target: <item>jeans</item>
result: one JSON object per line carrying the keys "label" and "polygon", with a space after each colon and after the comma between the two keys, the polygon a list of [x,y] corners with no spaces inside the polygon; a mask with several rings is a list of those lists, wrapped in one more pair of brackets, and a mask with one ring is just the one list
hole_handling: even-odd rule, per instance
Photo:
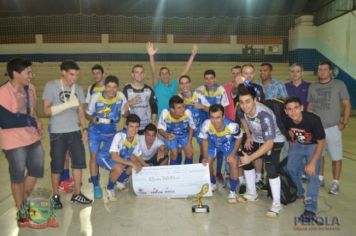
{"label": "jeans", "polygon": [[[297,190],[297,196],[299,197],[304,196],[304,190],[302,184],[302,174],[304,173],[304,169],[305,165],[309,163],[316,148],[317,144],[312,144],[308,145],[296,143],[293,143],[290,147],[288,155],[287,170],[294,183],[296,184]],[[317,209],[317,203],[319,191],[320,183],[319,177],[320,167],[321,158],[319,157],[315,168],[314,175],[308,176],[307,187],[307,191],[305,201],[305,210],[311,211],[315,213]]]}

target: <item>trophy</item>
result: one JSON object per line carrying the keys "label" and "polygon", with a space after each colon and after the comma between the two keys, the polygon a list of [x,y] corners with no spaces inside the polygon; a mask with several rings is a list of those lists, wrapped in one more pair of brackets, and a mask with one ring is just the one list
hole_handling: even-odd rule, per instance
{"label": "trophy", "polygon": [[112,120],[108,118],[109,115],[112,110],[110,106],[106,106],[104,107],[98,111],[98,113],[102,113],[103,114],[103,118],[99,118],[97,117],[96,119],[99,124],[111,124],[112,122]]}
{"label": "trophy", "polygon": [[202,186],[200,192],[199,192],[193,196],[193,202],[198,202],[198,205],[193,205],[192,208],[192,212],[195,213],[209,213],[210,210],[208,205],[204,205],[202,201],[203,196],[208,192],[209,188],[209,184],[205,184],[203,185]]}

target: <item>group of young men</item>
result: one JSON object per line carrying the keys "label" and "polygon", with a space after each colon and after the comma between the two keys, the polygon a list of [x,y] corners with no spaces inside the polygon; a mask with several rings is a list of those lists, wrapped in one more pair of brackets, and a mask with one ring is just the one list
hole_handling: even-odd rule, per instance
{"label": "group of young men", "polygon": [[[145,73],[143,65],[134,65],[131,72],[132,81],[119,92],[119,79],[111,74],[104,79],[104,68],[99,64],[91,68],[95,83],[89,87],[86,99],[82,88],[76,83],[79,76],[79,66],[73,61],[63,61],[60,67],[61,77],[46,84],[42,97],[44,112],[49,118],[48,130],[50,139],[51,173],[53,195],[52,200],[56,209],[63,208],[59,193],[61,181],[69,181],[73,194],[70,201],[89,205],[93,202],[81,192],[82,170],[86,168],[84,143],[89,142],[90,160],[90,181],[93,185],[94,198],[99,199],[104,196],[100,183],[99,167],[110,171],[105,193],[107,200],[116,201],[116,189],[124,190],[132,170],[139,172],[142,167],[156,165],[177,165],[182,163],[182,151],[185,157],[184,164],[194,163],[193,136],[199,148],[199,162],[209,164],[212,190],[215,191],[223,169],[225,173],[224,186],[229,182],[228,203],[258,201],[257,187],[261,186],[263,161],[273,200],[266,216],[274,217],[279,215],[282,209],[280,198],[281,192],[281,181],[279,175],[281,150],[287,148],[286,155],[288,159],[287,170],[297,187],[298,198],[305,200],[305,210],[302,217],[315,218],[321,176],[321,157],[326,143],[333,162],[333,181],[329,193],[338,194],[342,154],[341,130],[346,127],[350,114],[350,101],[345,84],[332,78],[332,65],[328,62],[321,63],[318,67],[319,82],[311,85],[302,80],[303,68],[296,63],[291,66],[291,82],[285,85],[272,78],[272,64],[261,63],[259,83],[254,83],[255,71],[253,64],[232,67],[232,80],[223,86],[217,84],[215,70],[205,70],[203,85],[193,89],[188,75],[198,48],[193,46],[191,55],[181,75],[176,79],[171,79],[169,68],[163,67],[157,72],[154,57],[158,50],[152,43],[148,43],[147,48],[153,80],[153,89],[144,83]],[[28,219],[26,200],[39,177],[43,177],[43,166],[44,152],[40,141],[43,128],[35,113],[35,89],[30,83],[32,76],[31,62],[23,59],[13,59],[6,65],[10,80],[0,88],[1,129],[0,134],[1,146],[9,163],[12,191],[18,211],[18,226],[26,226]],[[282,134],[273,111],[263,102],[276,98],[286,98],[284,106],[287,117],[282,122],[289,135]],[[304,173],[308,178],[308,190],[305,196],[301,180]],[[68,156],[71,163],[73,181],[69,178],[66,162]],[[340,101],[345,108],[341,119]],[[125,120],[122,127],[118,127],[122,116]],[[217,159],[215,173],[213,166]]]}

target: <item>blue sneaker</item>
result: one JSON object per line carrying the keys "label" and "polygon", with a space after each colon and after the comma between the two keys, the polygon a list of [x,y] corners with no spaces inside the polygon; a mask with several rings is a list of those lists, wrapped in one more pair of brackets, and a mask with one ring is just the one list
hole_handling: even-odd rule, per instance
{"label": "blue sneaker", "polygon": [[103,195],[102,190],[100,186],[94,186],[94,190],[93,188],[94,194],[94,198],[97,199],[102,199]]}

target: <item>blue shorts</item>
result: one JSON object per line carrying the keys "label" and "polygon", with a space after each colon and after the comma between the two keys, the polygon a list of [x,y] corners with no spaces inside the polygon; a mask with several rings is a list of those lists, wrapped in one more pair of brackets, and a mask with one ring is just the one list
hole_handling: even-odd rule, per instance
{"label": "blue shorts", "polygon": [[118,163],[114,161],[110,158],[106,158],[101,156],[97,156],[96,161],[98,165],[99,166],[104,169],[111,171],[114,166],[118,165]]}
{"label": "blue shorts", "polygon": [[170,151],[174,149],[180,148],[184,148],[188,143],[189,141],[189,137],[188,135],[186,136],[180,136],[175,138],[174,140],[170,141],[166,139],[164,139],[164,142],[168,149]]}
{"label": "blue shorts", "polygon": [[[208,158],[210,158],[215,159],[216,157],[218,152],[219,152],[223,153],[223,157],[226,158],[230,155],[233,149],[234,148],[232,148],[228,150],[224,150],[220,148],[210,147],[212,146],[208,145]],[[239,157],[238,153],[236,153],[235,158],[236,160]]]}
{"label": "blue shorts", "polygon": [[108,152],[110,148],[115,133],[111,134],[103,134],[98,131],[94,129],[89,129],[88,137],[89,143],[89,149],[90,153],[98,153],[102,150],[104,149],[105,150]]}

